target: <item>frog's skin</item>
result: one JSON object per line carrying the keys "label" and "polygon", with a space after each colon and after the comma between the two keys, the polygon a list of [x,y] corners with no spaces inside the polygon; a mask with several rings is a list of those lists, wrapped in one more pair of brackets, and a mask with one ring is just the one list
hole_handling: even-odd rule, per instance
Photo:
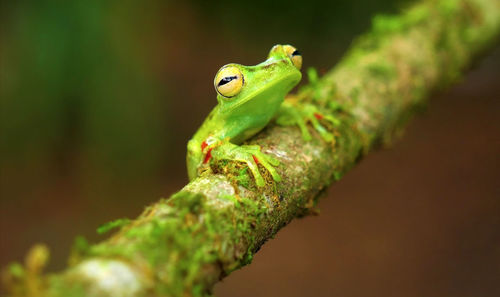
{"label": "frog's skin", "polygon": [[189,178],[192,180],[198,176],[200,168],[214,160],[232,160],[246,163],[253,175],[257,186],[261,187],[265,185],[264,180],[259,171],[258,164],[262,165],[271,175],[276,182],[282,180],[274,167],[279,165],[279,161],[272,157],[261,152],[258,145],[238,145],[246,140],[264,128],[278,111],[286,95],[300,80],[302,76],[300,70],[302,59],[299,52],[293,47],[289,45],[275,45],[270,52],[266,61],[254,66],[245,66],[237,64],[229,64],[222,67],[217,74],[214,82],[217,92],[218,105],[213,109],[199,129],[188,143],[187,164]]}

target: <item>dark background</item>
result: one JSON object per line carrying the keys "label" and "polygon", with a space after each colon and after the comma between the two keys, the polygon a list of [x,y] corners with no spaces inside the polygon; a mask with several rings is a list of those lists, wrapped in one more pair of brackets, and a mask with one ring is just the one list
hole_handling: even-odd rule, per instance
{"label": "dark background", "polygon": [[[182,3],[90,0],[58,3],[47,1],[12,1],[0,4],[0,165],[0,266],[23,258],[30,246],[37,242],[47,243],[53,251],[49,271],[63,269],[75,235],[82,235],[94,242],[106,238],[95,233],[100,224],[117,218],[138,216],[144,206],[176,191],[187,182],[184,160],[186,143],[216,102],[212,82],[218,67],[230,62],[252,65],[263,61],[274,43],[290,43],[299,48],[304,57],[305,68],[329,69],[339,60],[355,36],[367,30],[374,13],[393,13],[405,8],[408,2],[355,0],[347,1],[186,1]],[[411,123],[404,137],[391,148],[372,153],[330,190],[320,204],[321,215],[294,221],[263,247],[248,267],[234,273],[215,287],[218,296],[500,296],[500,188],[499,184],[500,146],[500,50],[498,46],[453,87],[433,96],[428,109]]]}

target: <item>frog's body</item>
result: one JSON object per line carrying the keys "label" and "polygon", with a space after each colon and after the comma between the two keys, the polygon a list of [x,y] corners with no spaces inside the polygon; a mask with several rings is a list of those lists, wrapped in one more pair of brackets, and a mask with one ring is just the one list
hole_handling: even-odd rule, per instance
{"label": "frog's body", "polygon": [[278,111],[286,95],[301,79],[300,67],[302,62],[300,55],[296,49],[288,45],[276,45],[271,50],[267,60],[260,64],[253,66],[245,66],[237,64],[229,64],[221,68],[216,76],[214,83],[218,93],[217,97],[218,105],[214,108],[188,144],[187,163],[189,178],[193,180],[198,174],[198,169],[212,158],[232,160],[246,162],[254,176],[258,186],[262,186],[264,182],[258,170],[258,163],[262,164],[272,175],[275,180],[279,180],[279,176],[273,167],[280,163],[269,155],[261,154],[259,146],[237,146],[264,128]]}

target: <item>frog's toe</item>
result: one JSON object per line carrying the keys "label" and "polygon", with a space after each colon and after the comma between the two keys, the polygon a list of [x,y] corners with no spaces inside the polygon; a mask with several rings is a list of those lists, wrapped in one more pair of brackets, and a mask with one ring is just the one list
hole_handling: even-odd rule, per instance
{"label": "frog's toe", "polygon": [[255,182],[258,187],[263,187],[265,184],[265,182],[258,168],[258,166],[254,159],[252,157],[252,160],[249,159],[245,160],[246,163],[252,173],[253,177],[254,175]]}
{"label": "frog's toe", "polygon": [[252,156],[254,156],[254,160],[262,165],[271,175],[276,182],[282,181],[281,180],[281,176],[279,175],[274,167],[279,165],[279,161],[276,159],[272,157],[261,152],[259,152]]}
{"label": "frog's toe", "polygon": [[267,165],[262,164],[264,165],[269,172],[273,178],[274,181],[279,182],[282,180],[280,175],[278,173],[274,167]]}
{"label": "frog's toe", "polygon": [[259,145],[244,145],[240,147],[243,148],[243,149],[252,153],[255,152],[260,152],[261,149]]}
{"label": "frog's toe", "polygon": [[320,132],[321,137],[327,142],[332,142],[334,139],[334,137],[332,133],[328,132]]}
{"label": "frog's toe", "polygon": [[326,118],[324,119],[328,121],[334,126],[340,126],[341,123],[340,120],[332,116],[328,115],[323,117]]}
{"label": "frog's toe", "polygon": [[305,121],[301,119],[297,121],[297,125],[298,125],[301,131],[302,136],[305,141],[309,141],[312,140],[312,137],[308,129]]}
{"label": "frog's toe", "polygon": [[275,167],[279,165],[280,163],[280,161],[279,160],[275,158],[270,155],[260,152],[258,153],[258,157],[259,157],[263,159],[273,166]]}
{"label": "frog's toe", "polygon": [[[312,124],[315,129],[326,142],[330,142],[333,141],[334,137],[333,134],[328,131],[319,121],[318,116],[317,117],[315,113],[315,116],[310,119],[310,120]],[[320,117],[323,118],[323,117],[324,116]]]}

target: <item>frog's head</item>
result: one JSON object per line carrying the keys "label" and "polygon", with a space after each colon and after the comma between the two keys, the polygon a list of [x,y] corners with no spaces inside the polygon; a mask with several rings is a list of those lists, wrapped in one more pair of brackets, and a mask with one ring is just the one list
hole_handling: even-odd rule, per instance
{"label": "frog's head", "polygon": [[295,47],[288,45],[276,45],[271,50],[266,61],[254,66],[246,66],[238,64],[228,64],[222,67],[215,76],[214,83],[215,88],[218,94],[217,98],[220,110],[223,114],[237,116],[247,114],[251,114],[255,116],[261,114],[264,116],[268,113],[274,113],[281,103],[286,94],[300,81],[301,77],[300,69],[302,65],[302,57]]}

